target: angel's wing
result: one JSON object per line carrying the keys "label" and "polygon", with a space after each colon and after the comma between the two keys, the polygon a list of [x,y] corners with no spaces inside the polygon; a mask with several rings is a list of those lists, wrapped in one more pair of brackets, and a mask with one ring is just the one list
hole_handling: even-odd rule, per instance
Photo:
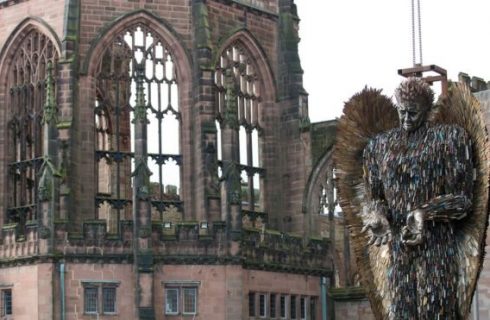
{"label": "angel's wing", "polygon": [[479,102],[471,93],[469,89],[465,84],[455,83],[450,86],[447,98],[444,99],[436,110],[433,121],[437,123],[454,124],[465,129],[473,143],[474,182],[472,206],[472,212],[469,213],[468,217],[460,222],[456,229],[458,260],[460,268],[459,277],[459,310],[462,315],[469,314],[472,298],[483,263],[487,227],[488,223],[489,178],[487,133],[483,115]]}
{"label": "angel's wing", "polygon": [[386,246],[378,247],[374,246],[366,247],[367,239],[361,232],[362,227],[361,212],[363,208],[364,192],[364,184],[362,168],[363,151],[369,140],[378,134],[390,130],[398,125],[398,115],[390,99],[382,94],[380,90],[367,88],[356,94],[345,104],[343,114],[338,124],[334,158],[338,180],[338,188],[340,196],[340,204],[343,210],[346,222],[350,229],[351,239],[351,245],[355,254],[362,283],[367,289],[373,312],[377,319],[388,319],[388,311],[391,299],[391,293],[387,282],[388,278],[387,274],[390,257]]}

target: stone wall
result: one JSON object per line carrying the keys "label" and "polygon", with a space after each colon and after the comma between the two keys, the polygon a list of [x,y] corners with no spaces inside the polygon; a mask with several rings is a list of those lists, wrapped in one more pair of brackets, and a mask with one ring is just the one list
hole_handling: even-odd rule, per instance
{"label": "stone wall", "polygon": [[0,47],[2,50],[7,39],[20,24],[28,17],[44,21],[51,27],[61,41],[63,35],[64,17],[65,8],[64,5],[65,1],[61,0],[49,0],[45,1],[41,0],[29,0],[27,1],[10,1],[0,4]]}
{"label": "stone wall", "polygon": [[341,302],[335,302],[335,319],[364,320],[375,320],[374,316],[372,313],[369,301],[366,299],[362,299],[364,300]]}
{"label": "stone wall", "polygon": [[55,299],[53,289],[54,274],[55,266],[49,263],[41,263],[41,264],[2,269],[0,273],[0,290],[11,289],[12,293],[12,314],[15,315],[15,319],[24,320],[38,319],[41,320],[50,320],[54,319],[54,313],[53,299]]}
{"label": "stone wall", "polygon": [[84,285],[92,284],[97,286],[110,283],[116,285],[116,315],[101,315],[98,316],[99,319],[114,319],[115,316],[119,319],[124,320],[128,320],[135,319],[135,299],[134,295],[135,279],[135,275],[132,264],[88,263],[67,263],[65,267],[65,275],[66,283],[65,281],[66,316],[67,319],[93,319],[95,315],[88,315],[84,314]]}

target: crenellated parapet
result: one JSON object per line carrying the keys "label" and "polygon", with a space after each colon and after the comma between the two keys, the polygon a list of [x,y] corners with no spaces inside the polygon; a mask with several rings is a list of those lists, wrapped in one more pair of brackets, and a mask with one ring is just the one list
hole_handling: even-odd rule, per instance
{"label": "crenellated parapet", "polygon": [[7,224],[2,227],[2,232],[0,250],[0,260],[10,261],[16,258],[24,258],[38,255],[39,251],[38,230],[37,225],[33,223],[26,223],[26,230],[21,233],[17,224]]}
{"label": "crenellated parapet", "polygon": [[[224,226],[219,221],[212,224],[205,222],[153,222],[151,229],[139,229],[138,238],[147,239],[151,242],[152,251],[155,256],[180,255],[192,256],[225,254],[218,249],[221,242],[225,243],[225,235]],[[133,255],[133,221],[121,221],[120,226],[121,233],[119,235],[107,233],[106,221],[102,220],[84,221],[81,233],[68,233],[66,223],[57,223],[56,234],[56,251],[64,256],[69,255],[91,254],[100,256]]]}
{"label": "crenellated parapet", "polygon": [[461,71],[458,75],[458,81],[462,83],[464,83],[469,87],[472,92],[479,92],[487,90],[490,86],[490,82],[485,81],[483,78],[475,76],[471,76],[466,73],[462,72]]}
{"label": "crenellated parapet", "polygon": [[105,256],[132,255],[132,221],[120,221],[120,228],[121,232],[118,236],[107,233],[107,226],[105,220],[84,221],[81,233],[73,233],[68,232],[68,223],[65,221],[55,221],[55,253],[61,256],[90,255],[103,257]]}
{"label": "crenellated parapet", "polygon": [[174,223],[164,222],[157,224],[153,224],[153,239],[152,244],[155,256],[163,258],[183,256],[186,257],[194,257],[194,264],[198,262],[203,257],[209,257],[226,256],[227,243],[225,225],[223,222],[216,222],[212,223],[204,222],[184,222]]}
{"label": "crenellated parapet", "polygon": [[[129,220],[120,221],[120,234],[112,234],[107,232],[107,222],[103,220],[91,220],[83,222],[81,232],[69,232],[69,222],[65,220],[56,220],[54,226],[54,253],[47,258],[68,259],[89,259],[102,261],[109,260],[113,262],[131,262],[133,254],[133,222]],[[171,257],[184,256],[188,261],[190,257],[195,257],[195,264],[203,257],[214,257],[226,255],[227,244],[225,226],[223,222],[218,221],[213,223],[203,222],[153,222],[151,230],[139,230],[137,237],[150,240],[153,253],[156,257]],[[33,261],[42,256],[39,249],[43,239],[50,235],[50,231],[32,222],[21,230],[18,224],[3,225],[1,236],[0,251],[0,264],[28,258]]]}
{"label": "crenellated parapet", "polygon": [[[271,230],[252,228],[244,228],[241,234],[240,249],[238,255],[230,255],[227,250],[230,244],[226,234],[226,223],[221,221],[211,222],[167,222],[153,221],[150,234],[139,232],[138,236],[150,239],[154,263],[179,264],[211,264],[222,263],[243,264],[246,268],[253,269],[320,275],[325,275],[332,271],[331,259],[329,259],[329,243],[327,239],[305,239],[296,235]],[[68,220],[57,220],[54,224],[54,254],[46,256],[40,253],[40,247],[47,231],[35,223],[28,224],[22,232],[16,224],[5,225],[2,230],[0,249],[0,264],[24,263],[41,259],[60,259],[82,261],[86,260],[115,263],[131,263],[133,259],[133,222],[128,220],[120,221],[120,234],[107,233],[106,220],[85,220],[80,233],[69,232]]]}
{"label": "crenellated parapet", "polygon": [[332,270],[332,261],[329,257],[330,244],[327,239],[316,239],[312,238],[308,239],[291,234],[278,232],[271,230],[247,228],[243,230],[243,235],[241,245],[241,253],[244,259],[246,266],[252,269],[260,269],[274,271],[293,272],[298,273],[322,275],[328,275]]}

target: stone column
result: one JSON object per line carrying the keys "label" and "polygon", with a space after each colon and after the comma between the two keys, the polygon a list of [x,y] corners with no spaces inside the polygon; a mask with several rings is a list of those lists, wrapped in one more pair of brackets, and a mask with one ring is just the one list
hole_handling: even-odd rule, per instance
{"label": "stone column", "polygon": [[[192,210],[196,212],[194,218],[200,221],[220,221],[220,209],[219,186],[217,154],[218,149],[217,142],[217,129],[215,124],[216,116],[216,106],[214,82],[213,47],[211,39],[211,33],[208,18],[208,10],[205,0],[192,0],[192,10],[193,28],[195,37],[194,48],[194,59],[196,66],[194,73],[194,82],[196,86],[194,91],[195,109],[199,116],[194,118],[194,140],[200,142],[193,145],[196,158],[196,175],[203,179],[195,178],[195,199]],[[186,208],[191,207],[187,203]],[[186,218],[190,216],[186,213]]]}
{"label": "stone column", "polygon": [[57,199],[59,194],[55,177],[59,177],[60,175],[57,169],[56,161],[58,152],[57,143],[57,109],[55,95],[53,72],[53,66],[50,61],[47,67],[46,90],[46,99],[43,111],[42,123],[43,127],[43,161],[40,172],[41,177],[39,182],[38,189],[39,198],[38,209],[39,214],[38,219],[39,249],[41,254],[48,254],[53,252],[54,238],[54,221]]}
{"label": "stone column", "polygon": [[153,268],[153,257],[151,245],[151,216],[150,187],[149,178],[151,174],[148,164],[147,137],[148,139],[147,126],[149,122],[147,118],[147,109],[144,90],[144,64],[138,64],[136,74],[136,103],[134,109],[134,154],[135,168],[132,174],[133,180],[133,239],[134,263],[136,274],[136,303],[138,310],[138,319],[155,319],[155,315],[153,303],[153,289],[154,285]]}
{"label": "stone column", "polygon": [[241,195],[239,145],[239,128],[237,98],[237,87],[231,66],[227,66],[225,77],[226,94],[222,128],[222,152],[223,174],[224,183],[222,185],[222,191],[221,195],[222,205],[222,219],[227,223],[227,232],[228,236],[231,241],[231,245],[229,253],[233,255],[237,253],[239,249],[239,245],[237,241],[241,234],[242,221],[241,208]]}

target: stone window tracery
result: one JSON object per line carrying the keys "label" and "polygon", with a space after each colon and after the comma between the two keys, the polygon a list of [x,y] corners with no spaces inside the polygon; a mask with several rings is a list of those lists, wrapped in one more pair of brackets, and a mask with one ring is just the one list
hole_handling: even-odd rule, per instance
{"label": "stone window tracery", "polygon": [[135,24],[117,36],[102,56],[97,74],[97,98],[94,103],[96,136],[96,170],[98,177],[96,200],[99,218],[108,221],[108,232],[117,233],[120,219],[131,219],[132,184],[131,175],[134,169],[134,161],[135,143],[147,143],[134,140],[134,118],[139,116],[135,111],[137,96],[137,82],[142,83],[147,121],[147,136],[148,166],[151,172],[150,179],[150,192],[152,208],[152,219],[162,220],[165,213],[181,209],[180,192],[180,177],[182,158],[180,151],[180,135],[181,117],[178,98],[178,83],[175,61],[166,43],[154,31],[142,24]]}
{"label": "stone window tracery", "polygon": [[[239,42],[235,42],[223,51],[215,71],[216,103],[218,107],[217,120],[221,125],[232,118],[237,123],[238,143],[239,163],[241,174],[242,196],[242,208],[246,211],[263,211],[263,176],[265,171],[261,164],[260,149],[262,134],[262,129],[260,125],[259,116],[262,101],[261,92],[263,86],[262,81],[256,71],[255,65],[248,50]],[[230,99],[234,99],[233,104],[226,103]],[[229,110],[229,106],[236,106],[234,110]],[[218,151],[218,161],[222,153]],[[218,135],[222,134],[218,127]],[[230,82],[233,87],[230,92]],[[231,77],[231,82],[226,77]]]}
{"label": "stone window tracery", "polygon": [[321,183],[319,199],[319,213],[327,216],[330,212],[335,215],[340,214],[341,210],[338,200],[338,197],[336,183],[335,170],[330,162],[325,178]]}
{"label": "stone window tracery", "polygon": [[58,53],[55,46],[49,37],[35,29],[31,29],[26,35],[12,55],[13,59],[9,67],[7,78],[7,104],[8,152],[8,179],[7,222],[14,222],[24,225],[26,221],[37,219],[36,206],[38,198],[38,184],[40,167],[42,163],[43,142],[42,125],[43,107],[46,97],[45,88],[48,70],[48,63],[52,64],[55,71],[58,58]]}

